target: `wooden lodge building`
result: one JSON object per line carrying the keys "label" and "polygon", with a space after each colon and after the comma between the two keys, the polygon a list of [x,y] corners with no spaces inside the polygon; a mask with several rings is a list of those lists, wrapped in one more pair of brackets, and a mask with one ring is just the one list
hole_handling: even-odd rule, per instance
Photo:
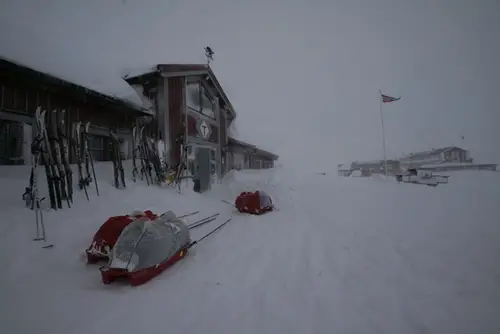
{"label": "wooden lodge building", "polygon": [[[4,165],[19,164],[31,164],[30,147],[32,140],[36,134],[35,110],[39,106],[49,111],[55,109],[66,109],[65,120],[67,131],[70,135],[72,123],[78,121],[91,121],[89,147],[95,161],[105,161],[111,159],[111,150],[108,135],[110,127],[116,129],[121,136],[130,135],[130,131],[138,117],[147,115],[146,111],[140,107],[119,99],[114,98],[58,78],[37,71],[0,58],[0,164]],[[73,150],[70,150],[70,158],[74,163]]]}
{"label": "wooden lodge building", "polygon": [[[30,164],[30,144],[36,134],[34,114],[38,106],[49,111],[55,109],[65,109],[65,124],[70,135],[72,123],[79,121],[91,121],[89,149],[95,161],[107,161],[112,159],[109,129],[115,130],[122,143],[123,156],[131,159],[131,145],[125,144],[131,141],[132,129],[138,120],[146,124],[146,132],[164,145],[168,165],[173,166],[179,163],[185,151],[191,173],[208,168],[211,175],[220,177],[232,168],[271,168],[278,156],[228,136],[228,127],[236,118],[236,112],[209,65],[178,65],[164,64],[156,66],[148,72],[124,78],[138,93],[142,104],[110,96],[39,71],[0,57],[0,165]],[[73,150],[70,149],[70,159],[74,163]]]}

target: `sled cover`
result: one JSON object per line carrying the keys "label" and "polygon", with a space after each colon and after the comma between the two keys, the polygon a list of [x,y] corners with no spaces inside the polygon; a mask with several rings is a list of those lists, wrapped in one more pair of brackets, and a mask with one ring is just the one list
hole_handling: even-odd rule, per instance
{"label": "sled cover", "polygon": [[128,215],[114,216],[109,218],[99,229],[94,236],[91,245],[86,249],[87,259],[88,263],[95,263],[101,260],[108,260],[112,249],[115,245],[118,238],[126,226],[133,222],[136,219],[140,217],[145,216],[152,220],[158,216],[149,210],[143,211],[135,211]]}
{"label": "sled cover", "polygon": [[111,252],[108,268],[113,269],[123,269],[129,272],[134,272],[158,265],[172,257],[182,248],[187,246],[190,242],[189,230],[184,220],[177,218],[173,212],[168,211],[152,221],[146,217],[139,217],[124,228]]}

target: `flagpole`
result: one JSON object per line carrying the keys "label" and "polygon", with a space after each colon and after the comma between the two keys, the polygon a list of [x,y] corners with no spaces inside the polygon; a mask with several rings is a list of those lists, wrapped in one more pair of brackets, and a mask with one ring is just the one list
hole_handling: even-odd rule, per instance
{"label": "flagpole", "polygon": [[384,162],[384,173],[386,177],[387,175],[387,165],[386,150],[385,131],[384,123],[383,110],[383,99],[381,90],[379,90],[380,108],[381,123],[382,129],[383,152]]}

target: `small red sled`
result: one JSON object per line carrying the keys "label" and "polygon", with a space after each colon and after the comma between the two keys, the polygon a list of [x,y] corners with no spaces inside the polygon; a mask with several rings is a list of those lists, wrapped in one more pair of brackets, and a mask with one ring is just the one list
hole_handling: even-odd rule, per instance
{"label": "small red sled", "polygon": [[236,198],[234,206],[238,209],[239,212],[260,215],[274,210],[274,206],[271,198],[268,194],[263,191],[258,190],[253,192],[243,192]]}

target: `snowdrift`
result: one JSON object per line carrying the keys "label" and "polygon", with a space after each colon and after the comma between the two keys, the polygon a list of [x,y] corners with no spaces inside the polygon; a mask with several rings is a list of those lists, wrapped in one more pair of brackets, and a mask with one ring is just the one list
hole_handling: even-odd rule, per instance
{"label": "snowdrift", "polygon": [[[126,191],[111,187],[112,167],[106,164],[97,164],[101,196],[92,195],[89,202],[76,190],[75,205],[70,209],[45,212],[48,236],[56,247],[41,251],[39,244],[31,241],[34,230],[34,213],[25,208],[20,196],[30,172],[8,171],[0,176],[1,185],[20,190],[18,196],[0,193],[4,218],[0,224],[0,295],[7,306],[0,317],[4,331],[10,333],[85,333],[118,332],[124,333],[159,332],[167,326],[183,333],[310,333],[314,332],[393,333],[435,332],[448,334],[495,333],[499,327],[500,293],[498,282],[499,224],[500,173],[467,171],[452,173],[453,181],[445,186],[435,188],[379,181],[368,178],[342,178],[335,175],[311,176],[312,172],[264,171],[234,173],[234,180],[230,185],[214,185],[215,192],[196,194],[186,188],[180,196],[177,191],[128,182]],[[170,208],[181,214],[200,210],[200,217],[215,211],[227,216],[235,209],[219,200],[234,200],[240,192],[250,189],[263,189],[281,210],[269,215],[236,215],[233,222],[206,242],[198,244],[195,256],[189,256],[147,285],[134,290],[120,285],[103,286],[101,272],[94,266],[86,266],[81,255],[105,220],[119,213],[131,212],[131,208],[146,208],[158,213]],[[190,231],[192,239],[197,240],[219,225],[215,222]],[[127,271],[139,271],[142,267],[138,250],[129,258],[137,267],[128,266]],[[171,252],[161,250],[157,259],[168,258]],[[117,269],[123,270],[123,262],[115,261]]]}

